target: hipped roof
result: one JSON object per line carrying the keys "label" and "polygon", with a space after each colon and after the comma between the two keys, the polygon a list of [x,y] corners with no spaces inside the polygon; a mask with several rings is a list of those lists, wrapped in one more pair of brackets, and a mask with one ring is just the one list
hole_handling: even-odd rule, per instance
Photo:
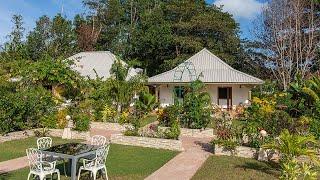
{"label": "hipped roof", "polygon": [[[223,61],[205,48],[185,61],[187,62],[192,62],[188,64],[193,64],[196,72],[196,76],[204,83],[217,84],[262,84],[263,80],[260,79],[242,72],[235,69],[230,66]],[[148,79],[149,84],[154,84],[177,83],[188,83],[193,80],[189,76],[188,70],[184,71],[181,77],[178,81],[175,77],[175,73],[179,74],[178,71],[181,71],[182,63],[180,65],[169,71],[153,76]]]}

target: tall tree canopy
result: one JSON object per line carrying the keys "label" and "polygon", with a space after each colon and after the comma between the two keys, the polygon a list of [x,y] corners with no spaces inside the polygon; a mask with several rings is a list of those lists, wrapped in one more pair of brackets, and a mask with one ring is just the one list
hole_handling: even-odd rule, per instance
{"label": "tall tree canopy", "polygon": [[117,0],[85,0],[84,2],[92,11],[91,17],[95,17],[101,22],[102,30],[97,43],[97,49],[108,50],[121,55],[124,59],[131,60],[135,59],[141,62],[142,68],[146,69],[148,75],[153,75],[172,68],[185,59],[205,47],[207,48],[232,65],[236,63],[239,59],[240,45],[240,39],[238,35],[239,27],[230,14],[222,12],[220,8],[208,4],[203,0],[125,0],[121,1]]}
{"label": "tall tree canopy", "polygon": [[27,35],[27,40],[26,45],[29,56],[31,59],[36,60],[41,59],[41,55],[49,55],[54,58],[61,57],[68,57],[72,55],[77,52],[77,48],[76,43],[77,41],[76,36],[72,22],[64,17],[60,14],[57,14],[52,20],[47,16],[43,16],[38,19],[36,23],[36,27]]}

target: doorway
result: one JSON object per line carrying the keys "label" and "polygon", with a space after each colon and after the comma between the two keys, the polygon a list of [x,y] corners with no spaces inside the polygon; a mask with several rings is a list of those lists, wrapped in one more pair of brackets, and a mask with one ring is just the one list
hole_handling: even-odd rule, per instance
{"label": "doorway", "polygon": [[228,109],[232,108],[232,87],[218,87],[218,105],[222,107],[223,108]]}

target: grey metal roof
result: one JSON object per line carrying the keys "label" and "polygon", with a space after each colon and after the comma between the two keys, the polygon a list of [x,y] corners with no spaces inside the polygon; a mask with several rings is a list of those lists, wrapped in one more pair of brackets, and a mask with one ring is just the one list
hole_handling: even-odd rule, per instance
{"label": "grey metal roof", "polygon": [[[187,62],[192,62],[195,68],[197,77],[202,81],[206,83],[219,84],[223,83],[228,84],[228,83],[235,84],[261,84],[264,82],[260,79],[252,76],[234,69],[219,58],[213,54],[205,48],[185,61]],[[175,83],[185,83],[190,82],[189,74],[187,69],[182,75],[181,80],[177,81],[174,77],[175,73],[181,64],[173,69],[168,71],[149,78],[148,81],[149,84]]]}
{"label": "grey metal roof", "polygon": [[[96,74],[97,73],[98,77],[105,79],[110,77],[110,70],[112,65],[115,61],[116,60],[116,56],[112,53],[109,51],[92,51],[90,52],[81,52],[70,57],[67,59],[73,60],[75,65],[73,67],[74,70],[78,71],[81,75],[85,77],[89,77],[90,79],[94,79],[96,78]],[[136,75],[138,74],[134,68],[130,68],[129,70],[127,79]],[[125,62],[121,61],[124,65],[128,65]],[[94,70],[96,71],[95,74]]]}

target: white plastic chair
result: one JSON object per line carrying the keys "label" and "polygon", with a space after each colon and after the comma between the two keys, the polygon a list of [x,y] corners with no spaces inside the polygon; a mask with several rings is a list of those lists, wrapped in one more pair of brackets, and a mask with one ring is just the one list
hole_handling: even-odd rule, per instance
{"label": "white plastic chair", "polygon": [[90,160],[87,159],[83,159],[83,166],[79,167],[78,180],[80,179],[81,172],[82,170],[91,172],[93,176],[93,179],[96,180],[96,176],[98,171],[100,170],[105,172],[105,176],[107,180],[108,180],[107,169],[105,163],[106,165],[106,160],[109,150],[110,145],[108,144],[109,145],[99,147],[96,151],[96,156],[94,159]]}
{"label": "white plastic chair", "polygon": [[40,180],[44,180],[47,175],[51,175],[51,178],[54,173],[57,173],[58,177],[58,180],[60,180],[60,173],[58,169],[56,169],[56,161],[51,162],[43,161],[42,158],[42,154],[40,150],[33,148],[28,148],[30,149],[26,149],[26,151],[29,163],[30,171],[28,175],[28,180],[30,179],[31,175],[39,176]]}
{"label": "white plastic chair", "polygon": [[99,135],[95,135],[91,137],[91,145],[99,146],[103,146],[106,145],[106,137]]}

